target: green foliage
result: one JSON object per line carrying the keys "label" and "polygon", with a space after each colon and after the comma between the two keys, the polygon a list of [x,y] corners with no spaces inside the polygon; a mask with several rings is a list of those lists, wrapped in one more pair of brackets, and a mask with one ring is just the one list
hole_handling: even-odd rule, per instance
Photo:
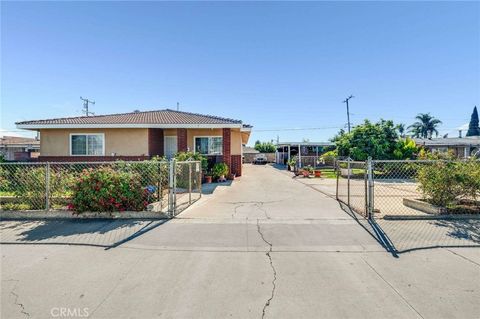
{"label": "green foliage", "polygon": [[433,204],[443,207],[450,207],[460,199],[464,198],[474,200],[479,196],[480,188],[480,161],[471,160],[466,162],[462,161],[449,161],[437,160],[423,165],[418,169],[417,180],[419,183],[419,190],[423,193],[423,197]]}
{"label": "green foliage", "polygon": [[226,176],[229,172],[229,170],[228,166],[224,163],[217,163],[213,166],[212,173],[215,178],[218,178],[222,176]]}
{"label": "green foliage", "polygon": [[205,172],[208,170],[208,161],[206,157],[199,153],[189,152],[178,152],[175,156],[174,158],[178,161],[186,161],[190,160],[199,161],[201,162],[202,171]]}
{"label": "green foliage", "polygon": [[414,140],[408,137],[404,138],[406,139],[400,139],[396,144],[393,153],[394,158],[399,160],[406,159],[412,159],[418,154],[419,150]]}
{"label": "green foliage", "polygon": [[4,154],[0,154],[0,163],[5,162],[6,162]]}
{"label": "green foliage", "polygon": [[46,171],[45,166],[27,166],[23,167],[16,167],[14,174],[15,187],[13,187],[14,196],[18,198],[25,204],[28,205],[29,209],[45,209]]}
{"label": "green foliage", "polygon": [[366,120],[363,124],[359,125],[352,129],[351,133],[346,133],[342,130],[334,139],[339,156],[348,156],[355,160],[361,161],[365,160],[370,156],[374,159],[391,159],[394,157],[393,153],[395,149],[398,139],[397,129],[392,121],[382,120],[376,123]]}
{"label": "green foliage", "polygon": [[430,113],[420,113],[415,117],[419,121],[417,121],[408,127],[413,136],[417,138],[427,138],[435,133],[438,135],[438,131],[437,129],[438,125],[442,123],[441,121],[430,115]]}
{"label": "green foliage", "polygon": [[79,212],[91,211],[96,212],[129,211],[141,211],[145,209],[149,202],[149,192],[142,187],[141,180],[139,174],[128,172],[120,172],[107,167],[101,167],[94,169],[85,169],[75,183],[73,187],[73,192],[72,201],[69,208]]}
{"label": "green foliage", "polygon": [[276,151],[276,147],[273,143],[269,142],[264,142],[256,141],[254,148],[258,151],[262,153],[273,153]]}
{"label": "green foliage", "polygon": [[291,158],[288,162],[287,160],[287,165],[289,165],[291,167],[295,167],[297,161],[295,157]]}
{"label": "green foliage", "polygon": [[339,157],[338,156],[338,152],[337,150],[334,150],[326,152],[320,156],[320,161],[328,165],[333,165],[334,163],[335,158]]}

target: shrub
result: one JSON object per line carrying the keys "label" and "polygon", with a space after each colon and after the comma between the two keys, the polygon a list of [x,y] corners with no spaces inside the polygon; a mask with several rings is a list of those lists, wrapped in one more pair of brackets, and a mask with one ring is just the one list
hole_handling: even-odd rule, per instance
{"label": "shrub", "polygon": [[327,165],[332,165],[333,167],[335,159],[338,157],[338,153],[337,150],[331,150],[333,151],[329,151],[321,155],[320,160],[322,162],[326,164]]}
{"label": "shrub", "polygon": [[461,199],[467,199],[476,200],[480,191],[480,162],[472,160],[466,162],[458,161],[439,161],[441,160],[421,165],[418,169],[417,179],[419,183],[419,189],[425,198],[432,204],[444,207],[450,207]]}
{"label": "shrub", "polygon": [[18,166],[15,171],[13,180],[15,185],[12,188],[15,197],[19,198],[24,205],[30,209],[45,209],[46,173],[45,166],[38,166]]}
{"label": "shrub", "polygon": [[84,170],[75,183],[73,190],[72,202],[68,207],[78,212],[93,211],[98,212],[127,211],[125,210],[141,211],[145,209],[148,204],[150,199],[148,190],[144,189],[141,184],[141,179],[139,174],[130,172],[116,171],[107,167],[100,167],[100,168]]}
{"label": "shrub", "polygon": [[199,161],[201,162],[202,172],[206,172],[208,168],[208,161],[206,157],[199,153],[187,152],[180,152],[175,155],[175,159],[178,161],[186,161],[190,160]]}
{"label": "shrub", "polygon": [[212,173],[215,178],[218,178],[222,176],[226,176],[229,172],[229,168],[228,168],[227,164],[223,163],[216,163],[213,167]]}

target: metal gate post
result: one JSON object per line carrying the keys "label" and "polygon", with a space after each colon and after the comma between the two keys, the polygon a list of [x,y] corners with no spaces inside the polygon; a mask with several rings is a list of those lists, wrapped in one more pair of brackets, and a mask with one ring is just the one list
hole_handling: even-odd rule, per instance
{"label": "metal gate post", "polygon": [[351,167],[350,158],[348,158],[347,163],[347,202],[349,209],[350,207],[350,181]]}
{"label": "metal gate post", "polygon": [[48,211],[49,211],[50,207],[50,198],[49,200],[50,194],[50,164],[51,163],[47,162],[45,168],[45,210]]}
{"label": "metal gate post", "polygon": [[368,217],[369,219],[373,219],[374,201],[374,196],[373,194],[374,190],[373,169],[373,164],[372,159],[370,156],[367,161],[368,184]]}
{"label": "metal gate post", "polygon": [[198,178],[197,182],[198,184],[199,198],[203,197],[202,196],[202,169],[201,161],[195,165],[198,165]]}
{"label": "metal gate post", "polygon": [[189,200],[189,205],[191,205],[192,201],[192,164],[190,161],[188,164],[189,173],[188,182]]}
{"label": "metal gate post", "polygon": [[338,192],[339,190],[339,177],[340,173],[339,173],[340,171],[338,166],[338,162],[335,161],[334,164],[336,175],[336,199],[339,200]]}
{"label": "metal gate post", "polygon": [[169,208],[169,213],[171,217],[174,217],[175,213],[176,206],[175,199],[175,187],[176,189],[175,182],[175,159],[171,159],[169,163],[169,198],[168,202]]}

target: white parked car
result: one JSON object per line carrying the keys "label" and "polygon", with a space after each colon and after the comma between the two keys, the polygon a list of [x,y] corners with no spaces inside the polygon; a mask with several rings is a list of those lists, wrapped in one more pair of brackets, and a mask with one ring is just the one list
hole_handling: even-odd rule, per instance
{"label": "white parked car", "polygon": [[267,159],[266,155],[264,154],[258,154],[254,156],[253,164],[266,164],[268,160]]}

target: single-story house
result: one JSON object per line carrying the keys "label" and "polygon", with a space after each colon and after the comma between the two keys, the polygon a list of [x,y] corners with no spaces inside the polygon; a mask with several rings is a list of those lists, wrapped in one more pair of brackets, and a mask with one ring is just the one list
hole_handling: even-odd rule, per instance
{"label": "single-story house", "polygon": [[480,136],[473,136],[469,137],[443,138],[433,138],[429,139],[417,138],[413,139],[418,146],[422,146],[432,152],[444,152],[451,151],[459,158],[467,158],[476,155],[480,150]]}
{"label": "single-story house", "polygon": [[4,157],[5,160],[10,161],[23,161],[38,157],[40,148],[40,142],[37,138],[32,138],[13,136],[2,136],[0,139],[0,152]]}
{"label": "single-story house", "polygon": [[239,120],[166,109],[153,111],[137,111],[129,113],[62,118],[26,121],[16,123],[18,129],[37,130],[40,134],[40,161],[108,161],[120,159],[125,160],[144,160],[156,156],[165,156],[170,159],[175,153],[183,151],[199,152],[209,158],[209,162],[225,162],[230,168],[231,172],[240,176],[242,169],[242,145],[247,143],[251,132],[251,126],[244,124]]}

